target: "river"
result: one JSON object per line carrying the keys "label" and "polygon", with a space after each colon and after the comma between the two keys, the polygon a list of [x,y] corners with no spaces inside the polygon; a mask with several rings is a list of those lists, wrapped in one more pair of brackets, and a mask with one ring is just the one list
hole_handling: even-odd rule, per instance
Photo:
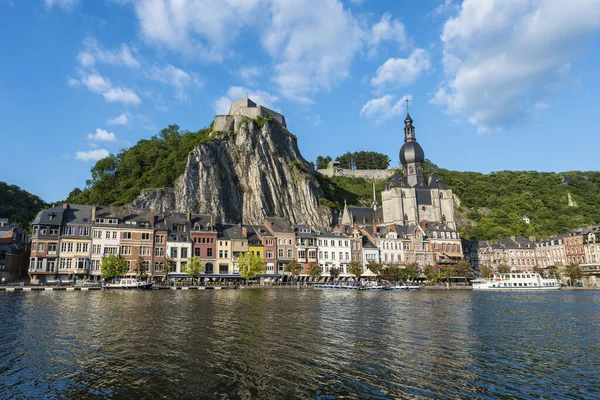
{"label": "river", "polygon": [[394,292],[357,292],[284,289],[248,289],[211,291],[0,292],[0,399],[45,398],[262,398],[270,399],[323,398],[600,398],[600,291],[496,292],[446,291]]}

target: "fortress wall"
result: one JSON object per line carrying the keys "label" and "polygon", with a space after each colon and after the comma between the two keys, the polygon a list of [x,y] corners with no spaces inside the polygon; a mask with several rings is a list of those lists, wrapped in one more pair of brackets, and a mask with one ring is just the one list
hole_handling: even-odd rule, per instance
{"label": "fortress wall", "polygon": [[270,116],[277,121],[286,128],[286,124],[284,116],[263,106],[258,106],[259,109],[263,112],[263,116],[268,117],[266,116]]}
{"label": "fortress wall", "polygon": [[234,117],[229,115],[218,115],[214,117],[212,130],[219,132],[229,132],[234,130]]}
{"label": "fortress wall", "polygon": [[322,169],[316,170],[320,173],[325,176],[331,177],[336,176],[343,176],[353,178],[362,178],[366,180],[384,180],[390,177],[396,170],[353,170],[334,168],[328,168],[326,169]]}

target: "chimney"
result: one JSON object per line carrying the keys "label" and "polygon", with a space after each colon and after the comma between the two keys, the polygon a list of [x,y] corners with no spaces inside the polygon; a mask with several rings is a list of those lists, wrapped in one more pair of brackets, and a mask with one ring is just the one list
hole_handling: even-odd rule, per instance
{"label": "chimney", "polygon": [[96,205],[92,205],[91,208],[91,221],[92,223],[95,222],[96,214]]}
{"label": "chimney", "polygon": [[55,206],[54,202],[53,204],[52,202],[51,208],[54,208]]}
{"label": "chimney", "polygon": [[4,227],[5,223],[4,219],[0,220],[0,227]]}
{"label": "chimney", "polygon": [[68,203],[64,203],[62,206],[64,210],[67,210],[68,208]]}
{"label": "chimney", "polygon": [[425,232],[426,226],[426,222],[425,220],[421,220],[419,223],[419,225]]}
{"label": "chimney", "polygon": [[215,218],[214,214],[211,214],[210,217],[210,221],[211,225],[213,225],[214,227],[215,223]]}
{"label": "chimney", "polygon": [[516,237],[514,236],[510,236],[510,238],[512,241],[516,241]]}
{"label": "chimney", "polygon": [[375,234],[377,233],[377,226],[374,222],[373,226],[373,230],[372,228],[373,234]]}
{"label": "chimney", "polygon": [[154,227],[155,223],[155,216],[154,209],[150,209],[149,212],[150,226],[153,227]]}
{"label": "chimney", "polygon": [[535,242],[536,241],[536,237],[534,236],[530,236],[528,239],[532,242]]}
{"label": "chimney", "polygon": [[191,213],[190,209],[188,209],[186,215],[187,221],[190,222],[191,222]]}
{"label": "chimney", "polygon": [[120,212],[119,216],[120,215],[119,217],[121,221],[122,220],[124,219],[124,206],[120,206]]}
{"label": "chimney", "polygon": [[242,225],[241,229],[242,231],[242,235],[246,237],[247,237],[247,227]]}

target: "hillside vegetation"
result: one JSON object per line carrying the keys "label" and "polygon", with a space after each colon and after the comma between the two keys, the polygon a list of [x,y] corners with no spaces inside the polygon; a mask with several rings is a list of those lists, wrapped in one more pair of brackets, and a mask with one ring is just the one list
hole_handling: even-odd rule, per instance
{"label": "hillside vegetation", "polygon": [[143,139],[130,148],[98,161],[91,170],[91,179],[85,182],[87,187],[83,190],[76,188],[69,194],[67,201],[72,203],[89,204],[123,205],[129,203],[145,189],[165,187],[171,186],[176,178],[184,172],[188,156],[193,149],[197,146],[215,139],[217,134],[210,135],[212,129],[208,128],[195,132],[183,131],[176,125],[171,125],[161,131],[159,135],[147,140]]}
{"label": "hillside vegetation", "polygon": [[[475,240],[499,239],[509,235],[535,236],[541,238],[564,232],[576,227],[600,222],[600,172],[579,172],[549,173],[530,171],[504,171],[487,174],[453,171],[442,169],[427,161],[425,167],[427,175],[434,171],[458,196],[461,204],[456,210],[462,223],[459,230],[464,238]],[[85,190],[73,189],[66,201],[74,203],[120,205],[129,203],[145,189],[173,186],[174,180],[184,172],[189,153],[197,146],[216,139],[209,128],[195,132],[181,131],[177,125],[171,125],[149,140],[140,140],[135,146],[97,162],[91,170],[91,179],[87,181]],[[371,206],[372,202],[372,183],[360,178],[330,177],[318,176],[325,195],[319,203],[342,211],[345,200],[349,205]],[[41,209],[43,202],[34,195],[24,207],[15,206],[17,200],[11,200],[12,209],[0,214],[27,223],[31,221],[35,212]],[[377,201],[381,206],[381,191],[386,182],[379,180],[376,184]],[[568,207],[568,197],[569,193],[578,206]],[[532,222],[527,225],[522,218],[526,214]],[[14,186],[12,192],[20,190]]]}
{"label": "hillside vegetation", "polygon": [[49,206],[39,197],[28,192],[15,185],[9,185],[4,182],[0,182],[0,218],[7,218],[27,232],[29,232],[31,223],[39,211]]}

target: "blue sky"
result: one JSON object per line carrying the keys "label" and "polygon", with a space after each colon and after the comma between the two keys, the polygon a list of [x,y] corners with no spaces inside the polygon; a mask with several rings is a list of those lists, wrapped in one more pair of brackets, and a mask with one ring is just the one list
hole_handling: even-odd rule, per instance
{"label": "blue sky", "polygon": [[173,123],[192,131],[209,125],[214,115],[248,92],[253,100],[283,113],[305,159],[314,160],[317,155],[339,155],[347,151],[372,150],[387,153],[396,167],[403,138],[404,97],[408,95],[417,135],[427,157],[443,168],[484,172],[506,169],[552,171],[597,169],[600,50],[600,0],[491,0],[487,1],[307,0],[29,0],[0,0],[0,130],[4,161],[0,180],[22,187],[49,202],[63,200],[74,187],[83,187],[95,160],[128,147]]}

